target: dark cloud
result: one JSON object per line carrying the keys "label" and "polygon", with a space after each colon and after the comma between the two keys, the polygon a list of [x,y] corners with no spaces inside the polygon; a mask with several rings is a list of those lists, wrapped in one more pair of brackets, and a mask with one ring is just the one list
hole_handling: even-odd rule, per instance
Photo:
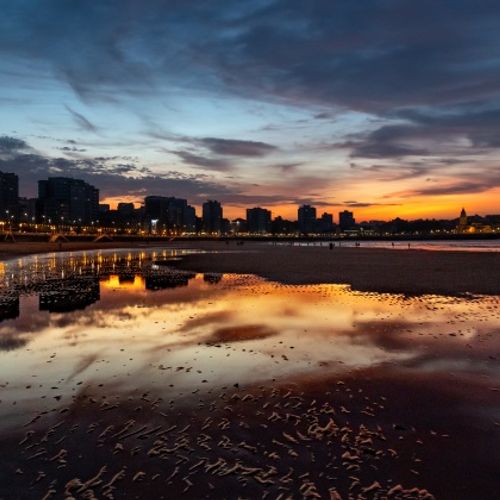
{"label": "dark cloud", "polygon": [[[101,197],[135,196],[139,201],[147,195],[173,195],[186,198],[193,203],[199,204],[210,198],[216,198],[223,202],[244,206],[252,204],[267,204],[294,203],[292,196],[283,196],[278,194],[268,195],[250,195],[246,193],[247,185],[230,185],[216,182],[205,174],[191,175],[173,170],[158,174],[153,173],[150,169],[132,161],[124,162],[124,157],[119,156],[81,157],[76,158],[50,157],[35,153],[25,153],[13,150],[0,159],[0,171],[15,172],[19,175],[21,194],[28,196],[36,196],[36,181],[53,175],[80,178],[100,189]],[[27,149],[31,149],[27,143],[21,141]]]}
{"label": "dark cloud", "polygon": [[473,106],[459,106],[457,107],[438,107],[431,110],[400,110],[392,117],[406,120],[406,123],[401,123],[397,125],[384,125],[365,135],[362,135],[335,146],[351,149],[351,157],[358,157],[378,159],[389,158],[401,158],[413,156],[432,156],[456,154],[467,155],[481,154],[496,150],[500,147],[500,109],[478,109]]}
{"label": "dark cloud", "polygon": [[[436,167],[441,163],[440,161],[434,162],[422,162],[424,163],[416,162],[412,163],[408,162],[403,163],[399,162],[392,164],[377,164],[366,166],[354,166],[353,168],[362,170],[363,172],[380,181],[389,181],[408,180],[418,178],[440,169]],[[459,163],[458,161],[452,161],[445,164],[452,166]],[[442,167],[440,170],[443,171]]]}
{"label": "dark cloud", "polygon": [[406,197],[413,196],[433,196],[482,193],[491,189],[500,184],[500,176],[496,180],[496,184],[492,184],[489,180],[483,181],[480,180],[476,181],[463,181],[446,184],[441,184],[434,186],[391,194],[387,197],[400,196]]}
{"label": "dark cloud", "polygon": [[6,136],[0,136],[0,153],[11,153],[16,151],[28,149],[27,143],[23,140],[14,137]]}
{"label": "dark cloud", "polygon": [[287,163],[280,163],[271,165],[270,167],[274,169],[278,169],[284,172],[285,173],[290,173],[295,171],[299,166],[303,165],[303,163],[299,162],[291,162]]}
{"label": "dark cloud", "polygon": [[334,203],[320,199],[320,198],[301,197],[299,198],[295,198],[292,203],[296,205],[311,205],[317,207],[328,207],[336,204]]}
{"label": "dark cloud", "polygon": [[346,206],[349,208],[366,208],[376,206],[397,206],[400,204],[390,203],[386,203],[366,202],[362,202],[350,200],[351,201],[344,201],[342,206]]}
{"label": "dark cloud", "polygon": [[65,105],[65,106],[67,110],[71,115],[78,126],[84,130],[92,132],[96,132],[98,131],[98,127],[97,127],[92,123],[84,116],[80,113],[77,112],[72,109],[67,105]]}
{"label": "dark cloud", "polygon": [[226,171],[231,170],[232,166],[227,160],[218,158],[213,158],[192,153],[188,151],[170,151],[174,154],[181,158],[183,162],[189,165],[197,167],[202,167],[205,169],[219,171]]}
{"label": "dark cloud", "polygon": [[[253,2],[134,0],[103,0],[99,2],[48,0],[44,2],[5,0],[0,18],[0,57],[2,62],[28,74],[25,85],[44,84],[53,76],[69,86],[88,104],[103,101],[122,104],[126,98],[134,103],[133,112],[147,114],[145,100],[160,102],[180,89],[209,98],[240,97],[262,103],[278,103],[299,108],[315,119],[315,127],[322,128],[339,112],[361,112],[371,117],[369,133],[338,137],[325,147],[308,150],[310,154],[343,147],[353,157],[395,163],[385,168],[375,167],[366,172],[386,180],[405,180],[441,173],[440,158],[470,158],[470,162],[499,151],[500,141],[500,67],[498,60],[500,13],[497,2],[464,0],[398,0],[335,1],[259,0]],[[256,159],[283,152],[268,142],[211,137],[212,132],[201,133],[196,139],[153,131],[148,137],[177,143],[169,146],[184,163],[208,171],[230,172],[233,158]],[[479,173],[473,179],[450,179],[442,190],[480,189],[496,179]],[[24,159],[33,171],[62,172],[62,162],[25,154]],[[231,196],[242,196],[236,190],[209,183],[199,176],[190,180],[192,193],[203,188]],[[73,105],[65,108],[83,132],[99,132],[99,128]],[[89,175],[109,175],[109,171],[96,173],[100,162],[94,159],[87,165],[77,157],[66,167],[71,172],[84,172],[87,167]],[[296,177],[295,162],[277,161],[282,171]],[[301,119],[269,127],[268,131],[284,133]],[[121,167],[128,177],[116,182],[117,187],[131,182],[135,171]],[[417,166],[409,162],[423,157],[431,166]],[[16,72],[5,72],[0,75],[0,85]],[[0,145],[2,153],[13,151],[12,145]]]}
{"label": "dark cloud", "polygon": [[75,153],[86,152],[86,149],[81,148],[64,146],[64,147],[57,148],[60,149],[62,151],[70,153]]}
{"label": "dark cloud", "polygon": [[0,158],[0,171],[15,172],[19,175],[21,192],[27,196],[36,196],[36,181],[50,176],[63,176],[80,178],[94,185],[100,189],[102,197],[126,195],[136,196],[141,199],[147,194],[174,194],[178,196],[183,196],[196,202],[204,201],[207,197],[222,196],[233,191],[206,179],[204,175],[192,176],[173,171],[166,172],[161,175],[154,174],[148,169],[139,165],[121,162],[117,157],[74,158],[69,159],[60,157],[53,158],[34,153],[30,154],[10,154],[7,158]]}
{"label": "dark cloud", "polygon": [[67,2],[63,0],[48,0],[44,2],[7,0],[2,6],[4,14],[0,20],[0,50],[4,57],[40,60],[67,82],[85,99],[120,99],[115,89],[139,97],[165,84],[173,83],[220,92],[227,91],[260,99],[284,100],[298,104],[309,103],[339,106],[376,113],[386,112],[395,108],[491,99],[499,96],[500,67],[496,63],[500,12],[495,1],[448,0],[437,3],[431,0],[369,1],[362,2],[319,0],[305,4],[302,0],[285,0],[227,3],[222,0],[173,2],[150,0],[145,7],[140,0],[107,0],[100,2]]}
{"label": "dark cloud", "polygon": [[225,139],[221,138],[204,138],[196,141],[207,148],[213,153],[219,155],[253,157],[261,157],[271,153],[277,150],[277,147],[267,143],[257,141]]}
{"label": "dark cloud", "polygon": [[314,115],[314,119],[320,120],[329,119],[333,117],[333,114],[329,112],[321,112]]}

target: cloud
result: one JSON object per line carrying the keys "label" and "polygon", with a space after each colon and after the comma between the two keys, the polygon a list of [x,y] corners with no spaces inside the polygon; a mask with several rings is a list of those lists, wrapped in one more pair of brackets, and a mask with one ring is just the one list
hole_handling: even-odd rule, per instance
{"label": "cloud", "polygon": [[291,173],[295,171],[300,166],[304,164],[301,162],[290,162],[288,163],[280,163],[271,165],[270,168],[282,170],[285,173]]}
{"label": "cloud", "polygon": [[302,0],[279,0],[229,4],[222,0],[174,2],[150,0],[146,9],[140,0],[129,0],[124,9],[122,0],[108,0],[103,3],[48,0],[44,2],[7,2],[0,23],[0,49],[4,57],[39,61],[71,86],[84,99],[119,100],[124,94],[141,97],[166,87],[205,89],[216,94],[242,95],[263,101],[272,100],[302,105],[338,106],[377,114],[405,106],[417,106],[490,99],[499,95],[498,83],[500,68],[496,62],[498,43],[494,28],[500,24],[500,13],[495,2],[461,3],[405,0],[394,2],[371,0],[362,2],[319,0],[305,6]]}
{"label": "cloud", "polygon": [[19,174],[21,191],[27,196],[36,196],[36,181],[51,176],[62,176],[80,178],[94,185],[100,189],[101,197],[128,195],[136,196],[139,200],[147,194],[172,195],[192,199],[197,202],[203,201],[207,198],[220,196],[233,192],[228,188],[206,179],[203,175],[193,176],[174,171],[167,171],[161,175],[153,174],[148,168],[132,163],[124,163],[117,157],[72,158],[54,157],[49,157],[33,153],[15,153],[0,159],[0,170]]}
{"label": "cloud", "polygon": [[346,206],[350,208],[365,208],[377,206],[397,206],[400,204],[392,203],[388,203],[366,202],[360,202],[351,200],[349,201],[344,201],[342,206]]}
{"label": "cloud", "polygon": [[213,158],[205,156],[194,154],[188,151],[170,151],[174,154],[181,158],[183,162],[189,165],[194,166],[202,167],[206,169],[218,171],[227,171],[231,170],[232,166],[227,160],[218,158]]}
{"label": "cloud", "polygon": [[500,178],[496,180],[496,185],[489,182],[477,181],[469,181],[453,182],[455,183],[434,186],[394,193],[386,197],[392,197],[397,196],[402,197],[425,196],[436,196],[480,193],[488,191],[500,185]]}
{"label": "cloud", "polygon": [[[316,167],[327,155],[355,157],[360,169],[350,173],[379,181],[413,181],[424,175],[437,181],[424,189],[480,189],[496,179],[481,171],[468,178],[453,174],[452,158],[475,166],[499,153],[500,141],[500,68],[498,62],[500,11],[496,2],[458,2],[366,0],[362,3],[349,1],[259,0],[255,2],[228,2],[221,0],[166,2],[162,0],[139,1],[69,2],[57,0],[15,2],[7,0],[0,16],[0,57],[7,70],[0,75],[0,84],[14,95],[19,89],[25,102],[37,102],[39,91],[48,102],[65,103],[68,116],[79,126],[85,148],[85,137],[100,131],[101,118],[95,122],[79,110],[110,103],[109,109],[145,117],[143,122],[167,124],[174,130],[195,130],[192,137],[158,131],[147,133],[154,144],[169,140],[168,151],[199,172],[230,172],[244,166],[247,183],[260,182],[264,159],[270,159],[268,167],[282,173],[283,183],[290,187],[290,196],[279,195],[277,200],[296,199],[298,191],[308,197],[311,186],[345,181],[344,165],[336,160],[319,181]],[[116,190],[113,184],[136,192],[138,188],[130,178],[156,178],[134,162],[80,157],[85,151],[64,151],[68,156],[74,153],[71,164],[0,143],[2,155],[22,151],[27,167],[17,163],[17,168],[45,173],[72,172],[90,177],[112,175],[105,189]],[[200,199],[204,189],[212,195],[243,201],[245,194],[257,203],[271,203],[271,199],[245,192],[235,178],[228,187],[202,176],[184,176],[182,190]],[[133,123],[117,123],[117,134],[124,130],[133,135]],[[226,118],[228,108],[242,115],[212,124],[209,119]],[[75,102],[68,97],[68,84],[76,94]],[[295,157],[290,157],[287,142],[295,146]],[[201,120],[192,119],[192,112],[200,113]],[[34,117],[32,128],[43,117]],[[88,107],[80,107],[78,99],[83,100]]]}
{"label": "cloud", "polygon": [[64,147],[57,148],[60,149],[62,151],[69,153],[75,153],[86,152],[86,149],[82,148],[64,146]]}
{"label": "cloud", "polygon": [[14,137],[6,136],[0,136],[0,153],[10,153],[15,152],[20,150],[24,150],[28,149],[28,144],[23,140]]}
{"label": "cloud", "polygon": [[81,114],[77,112],[72,109],[67,105],[65,105],[65,107],[79,127],[84,130],[96,133],[99,129],[85,117]]}
{"label": "cloud", "polygon": [[400,158],[415,156],[464,155],[482,154],[497,150],[500,146],[500,109],[478,109],[473,106],[460,106],[458,107],[437,107],[432,110],[400,110],[391,118],[404,119],[404,123],[384,125],[364,135],[360,134],[343,143],[337,144],[338,147],[351,149],[351,157],[379,159]]}
{"label": "cloud", "polygon": [[373,164],[368,166],[362,165],[356,165],[352,167],[357,170],[361,170],[363,174],[380,181],[393,181],[410,180],[424,176],[439,170],[442,174],[445,169],[441,166],[438,170],[438,165],[443,164],[452,167],[461,162],[455,159],[451,159],[445,162],[438,160],[434,162],[429,161],[421,162],[407,162],[403,163],[398,161],[392,164]]}
{"label": "cloud", "polygon": [[[127,196],[136,197],[138,202],[148,195],[157,195],[174,196],[188,199],[191,203],[200,204],[210,198],[218,199],[222,202],[245,206],[251,204],[266,204],[293,203],[292,195],[283,196],[278,194],[266,195],[247,195],[247,185],[230,184],[226,181],[218,183],[205,174],[193,175],[171,170],[158,174],[154,173],[148,168],[132,161],[124,162],[121,156],[103,156],[70,158],[45,156],[38,153],[26,153],[14,150],[4,157],[0,157],[0,171],[15,172],[19,175],[21,192],[27,196],[36,196],[36,181],[51,176],[62,176],[79,178],[99,188],[101,198]],[[31,149],[26,142],[21,141],[25,148]]]}
{"label": "cloud", "polygon": [[221,138],[209,138],[198,139],[196,142],[202,145],[215,154],[226,156],[260,157],[265,156],[277,150],[277,147],[267,143],[257,141],[225,139]]}
{"label": "cloud", "polygon": [[321,120],[330,119],[334,116],[332,113],[328,112],[321,112],[314,115],[314,119]]}

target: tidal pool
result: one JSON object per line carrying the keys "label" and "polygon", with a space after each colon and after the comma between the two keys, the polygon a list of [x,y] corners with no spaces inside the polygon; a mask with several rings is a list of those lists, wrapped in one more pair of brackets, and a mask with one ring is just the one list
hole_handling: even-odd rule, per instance
{"label": "tidal pool", "polygon": [[[9,434],[24,431],[31,426],[53,425],[68,410],[78,421],[78,400],[82,394],[92,394],[114,409],[123,401],[146,395],[158,402],[158,411],[167,418],[178,407],[194,409],[235,390],[291,386],[306,398],[309,384],[320,384],[322,394],[346,380],[374,378],[389,374],[395,385],[404,387],[395,402],[403,393],[416,416],[412,425],[419,427],[418,415],[426,404],[410,396],[416,380],[435,399],[437,389],[454,393],[453,403],[459,421],[470,412],[498,438],[500,374],[500,320],[499,297],[487,296],[446,297],[399,295],[355,292],[343,285],[319,285],[289,286],[246,275],[197,274],[169,268],[170,259],[182,257],[178,252],[166,250],[130,250],[37,256],[6,262],[0,268],[0,433]],[[432,421],[434,410],[421,413],[423,427],[453,427],[453,422]],[[387,397],[390,384],[388,380],[374,396]],[[190,497],[211,498],[200,490]],[[376,423],[375,414],[367,419]]]}

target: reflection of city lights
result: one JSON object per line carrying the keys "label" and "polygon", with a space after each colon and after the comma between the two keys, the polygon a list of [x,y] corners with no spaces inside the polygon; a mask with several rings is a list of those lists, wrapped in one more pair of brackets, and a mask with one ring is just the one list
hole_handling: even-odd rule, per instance
{"label": "reflection of city lights", "polygon": [[145,286],[144,278],[139,275],[135,275],[132,280],[123,279],[118,275],[110,275],[107,279],[100,281],[100,285],[105,288],[113,289],[128,290],[144,290]]}

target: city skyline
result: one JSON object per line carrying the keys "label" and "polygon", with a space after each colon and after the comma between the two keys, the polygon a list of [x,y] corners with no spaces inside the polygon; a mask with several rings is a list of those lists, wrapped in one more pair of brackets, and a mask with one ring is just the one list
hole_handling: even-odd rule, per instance
{"label": "city skyline", "polygon": [[[341,229],[352,229],[364,224],[385,223],[404,219],[398,216],[390,220],[373,219],[369,220],[356,220],[353,210],[340,210],[336,214],[324,211],[320,214],[318,207],[307,204],[295,205],[295,216],[286,219],[263,206],[245,207],[246,217],[228,217],[223,215],[224,206],[217,200],[205,200],[198,211],[188,200],[175,195],[151,195],[146,193],[143,199],[136,203],[118,200],[114,207],[99,198],[99,188],[75,177],[50,176],[46,179],[37,179],[38,192],[36,197],[30,198],[20,196],[19,179],[18,174],[0,171],[0,223],[16,222],[59,223],[63,221],[75,225],[94,226],[103,226],[107,215],[115,213],[119,215],[122,225],[148,225],[150,230],[159,223],[162,228],[180,228],[189,233],[204,231],[208,233],[217,233],[228,232],[228,227],[223,231],[223,223],[238,223],[243,220],[249,233],[265,233],[284,232],[270,227],[276,223],[294,223],[293,232],[308,233],[329,233],[337,226]],[[410,220],[407,222],[459,220],[462,231],[467,225],[467,215],[463,206],[459,216],[448,219],[431,218]],[[486,214],[486,219],[498,221],[500,214]],[[478,213],[474,217],[481,217]]]}
{"label": "city skyline", "polygon": [[252,3],[192,2],[148,2],[146,6],[136,1],[77,2],[70,5],[57,0],[40,3],[7,0],[0,23],[0,74],[2,117],[0,136],[0,170],[20,175],[23,196],[34,196],[36,188],[33,178],[54,175],[73,176],[100,186],[102,202],[139,201],[147,194],[179,196],[190,200],[199,209],[205,199],[221,200],[230,218],[242,216],[247,206],[265,206],[288,219],[298,205],[310,203],[327,212],[354,209],[362,219],[453,217],[460,206],[482,215],[499,211],[500,70],[496,64],[500,15],[494,4],[418,3],[404,1],[388,5],[375,1],[363,3],[318,1],[307,5],[296,1],[260,0]]}

